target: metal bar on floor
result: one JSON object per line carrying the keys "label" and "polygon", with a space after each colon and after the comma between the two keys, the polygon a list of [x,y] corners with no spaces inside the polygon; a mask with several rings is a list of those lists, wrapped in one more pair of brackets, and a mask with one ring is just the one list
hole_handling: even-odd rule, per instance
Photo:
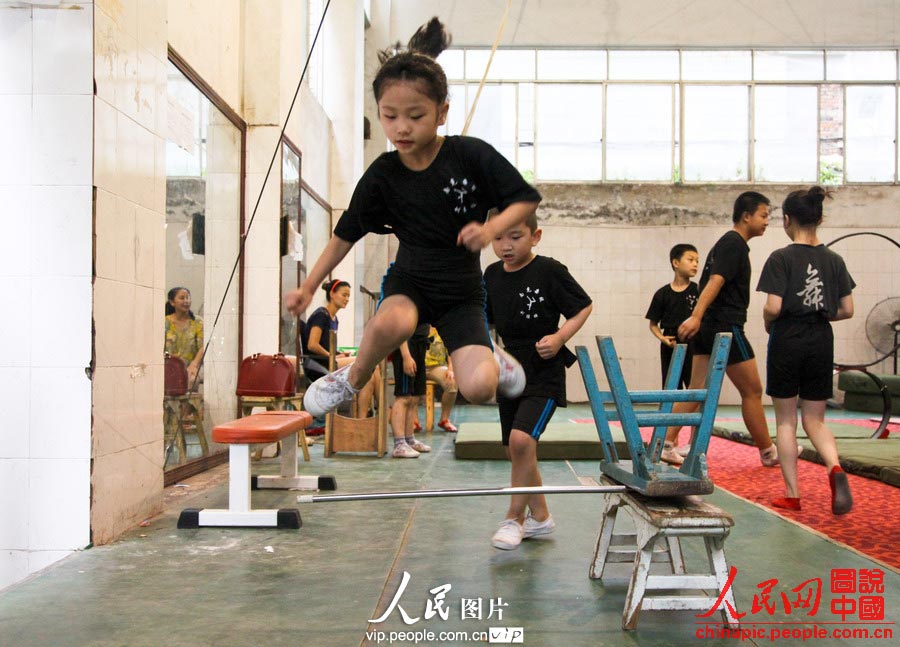
{"label": "metal bar on floor", "polygon": [[483,488],[383,492],[338,494],[330,495],[299,495],[297,499],[298,503],[318,503],[394,499],[456,497],[503,495],[532,494],[583,494],[616,493],[624,492],[627,487],[620,485],[611,486],[545,486],[523,487]]}

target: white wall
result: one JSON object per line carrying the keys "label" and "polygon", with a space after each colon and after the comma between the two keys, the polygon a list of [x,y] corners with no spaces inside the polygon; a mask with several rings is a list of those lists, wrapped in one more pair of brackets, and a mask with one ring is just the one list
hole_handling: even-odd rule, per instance
{"label": "white wall", "polygon": [[91,364],[92,136],[93,4],[83,2],[73,5],[46,3],[36,5],[2,2],[0,6],[0,131],[4,143],[0,163],[0,291],[7,296],[0,338],[0,410],[4,412],[0,441],[0,589],[90,543],[91,384],[84,370]]}

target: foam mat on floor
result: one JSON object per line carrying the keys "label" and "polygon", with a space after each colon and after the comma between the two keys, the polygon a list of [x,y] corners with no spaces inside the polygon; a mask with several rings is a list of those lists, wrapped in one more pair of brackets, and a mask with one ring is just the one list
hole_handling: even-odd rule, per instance
{"label": "foam mat on floor", "polygon": [[[603,456],[596,428],[592,425],[581,425],[562,422],[549,423],[538,444],[538,460],[598,460]],[[505,460],[506,456],[501,441],[500,422],[466,422],[460,424],[455,443],[455,456],[459,459]],[[617,452],[621,455],[627,455],[624,438],[620,428],[612,428]]]}

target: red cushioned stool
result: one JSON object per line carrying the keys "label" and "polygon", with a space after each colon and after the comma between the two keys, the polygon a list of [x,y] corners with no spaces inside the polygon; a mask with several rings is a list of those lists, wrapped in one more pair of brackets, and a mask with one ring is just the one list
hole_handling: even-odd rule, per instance
{"label": "red cushioned stool", "polygon": [[[222,526],[300,528],[302,522],[298,509],[250,509],[250,489],[336,490],[336,479],[331,476],[299,476],[297,466],[297,434],[313,421],[310,413],[299,411],[266,411],[241,418],[215,427],[211,435],[214,442],[229,445],[229,509],[203,509],[189,508],[182,511],[177,528],[195,528],[203,526]],[[283,444],[280,475],[250,476],[250,449],[252,444],[270,444],[286,438],[291,439]]]}

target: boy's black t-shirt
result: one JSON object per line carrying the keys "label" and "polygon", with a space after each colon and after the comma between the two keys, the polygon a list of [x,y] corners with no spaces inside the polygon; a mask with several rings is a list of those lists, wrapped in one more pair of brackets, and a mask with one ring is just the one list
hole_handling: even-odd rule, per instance
{"label": "boy's black t-shirt", "polygon": [[526,373],[527,383],[522,396],[541,396],[555,399],[558,406],[566,407],[565,368],[575,362],[575,355],[564,346],[552,359],[544,360],[537,354],[535,343],[545,336],[558,331],[560,315],[570,318],[591,304],[591,299],[571,275],[563,264],[551,258],[537,255],[528,265],[514,272],[505,272],[501,260],[486,267],[484,278],[487,294],[487,314],[489,323],[494,324],[506,348],[522,365]]}
{"label": "boy's black t-shirt", "polygon": [[823,245],[813,246],[802,244],[791,244],[772,253],[765,263],[756,291],[782,296],[782,307],[779,319],[805,318],[811,315],[819,315],[831,320],[837,313],[841,298],[851,294],[855,284],[841,256]]}
{"label": "boy's black t-shirt", "polygon": [[700,292],[705,288],[712,274],[722,275],[725,282],[715,300],[709,306],[704,316],[704,322],[723,324],[743,325],[746,321],[749,304],[751,269],[748,244],[739,233],[731,229],[715,243],[706,260],[699,284]]}
{"label": "boy's black t-shirt", "polygon": [[666,330],[677,329],[680,324],[691,315],[699,295],[699,288],[697,284],[691,281],[683,291],[672,290],[671,284],[666,284],[657,290],[652,299],[645,318],[658,324],[661,329]]}
{"label": "boy's black t-shirt", "polygon": [[451,280],[481,280],[479,252],[471,252],[457,244],[458,232],[469,222],[485,222],[489,209],[496,208],[501,211],[514,202],[540,202],[541,196],[502,155],[489,144],[477,138],[458,136],[445,137],[436,158],[426,170],[413,171],[402,163],[396,151],[381,154],[368,168],[356,186],[349,206],[337,223],[333,233],[347,242],[355,242],[368,233],[395,234],[401,243],[395,260],[397,267],[421,277],[433,277],[439,284]]}

